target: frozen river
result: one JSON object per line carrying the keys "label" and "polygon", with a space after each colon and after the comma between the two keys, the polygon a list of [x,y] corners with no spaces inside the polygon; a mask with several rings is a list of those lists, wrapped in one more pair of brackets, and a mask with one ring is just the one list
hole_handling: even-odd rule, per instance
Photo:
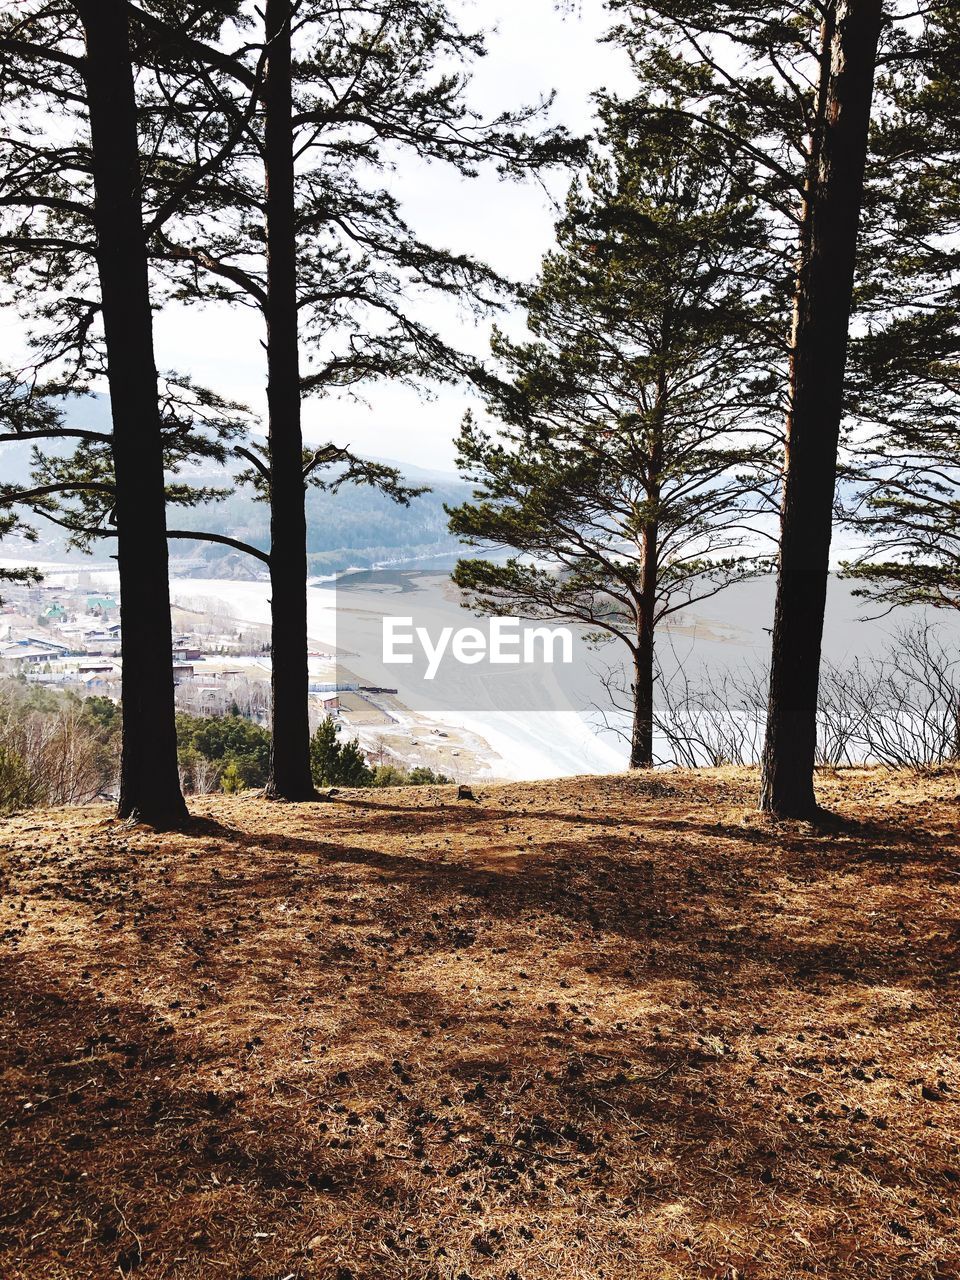
{"label": "frozen river", "polygon": [[[382,617],[401,613],[439,629],[443,625],[477,626],[477,617],[460,605],[446,572],[416,569],[342,575],[341,580],[312,583],[308,592],[308,623],[315,678],[349,679],[398,689],[398,699],[427,721],[468,731],[489,744],[491,769],[498,777],[536,779],[582,773],[606,773],[626,767],[626,747],[616,734],[600,726],[607,699],[601,673],[620,660],[619,645],[606,645],[596,652],[577,640],[576,660],[568,667],[541,670],[533,675],[516,669],[476,676],[471,669],[445,663],[438,679],[426,686],[420,666],[382,665]],[[740,583],[675,617],[660,639],[665,668],[679,662],[688,672],[767,664],[774,589],[772,577]],[[921,610],[898,610],[882,618],[865,619],[872,607],[852,594],[851,584],[831,579],[824,649],[827,659],[840,663],[881,650],[895,632],[920,614]],[[250,623],[269,623],[269,583],[174,577],[170,590],[175,603],[222,613]],[[92,585],[117,590],[117,574],[112,566],[45,565],[46,583],[72,585],[81,570]],[[934,619],[950,643],[960,643],[960,624],[945,612]]]}

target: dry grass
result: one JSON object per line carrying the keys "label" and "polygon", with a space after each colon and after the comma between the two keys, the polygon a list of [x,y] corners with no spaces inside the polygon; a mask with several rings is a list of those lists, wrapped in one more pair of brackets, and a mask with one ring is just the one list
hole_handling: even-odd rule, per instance
{"label": "dry grass", "polygon": [[960,955],[959,774],[921,780],[855,770],[823,783],[825,800],[850,821],[829,829],[764,823],[751,809],[756,781],[741,771],[480,788],[476,805],[445,789],[343,794],[331,804],[283,806],[248,797],[197,802],[195,830],[174,837],[118,826],[101,809],[29,814],[0,823],[3,951],[0,1069],[0,1277],[81,1280],[121,1275],[238,1280],[515,1280],[874,1277],[904,1280],[960,1277],[960,1137],[957,1002]]}

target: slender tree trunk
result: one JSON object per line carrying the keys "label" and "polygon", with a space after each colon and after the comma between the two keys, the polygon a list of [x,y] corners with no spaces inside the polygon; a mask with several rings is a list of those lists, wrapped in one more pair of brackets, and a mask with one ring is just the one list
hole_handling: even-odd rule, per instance
{"label": "slender tree trunk", "polygon": [[653,766],[653,679],[654,655],[652,631],[648,628],[642,628],[634,655],[634,679],[633,688],[634,708],[631,740],[630,769],[649,768]]}
{"label": "slender tree trunk", "polygon": [[142,220],[140,159],[126,8],[122,0],[78,0],[76,7],[84,27],[86,46],[84,69],[91,131],[98,261],[113,425],[112,448],[115,465],[117,546],[122,618],[122,698],[123,720],[119,814],[164,827],[182,822],[188,816],[180,787],[177,763],[163,460],[146,252]]}
{"label": "slender tree trunk", "polygon": [[631,740],[630,769],[653,767],[654,669],[654,617],[658,571],[657,558],[657,529],[655,525],[646,525],[643,534],[643,560],[640,609],[637,644],[634,654],[634,679],[633,683],[634,711]]}
{"label": "slender tree trunk", "polygon": [[314,797],[309,755],[309,685],[308,681],[305,493],[300,405],[292,105],[290,0],[266,0],[265,22],[268,50],[264,96],[265,118],[266,223],[268,273],[267,334],[271,533],[272,702],[273,724],[268,795],[278,799],[301,800]]}
{"label": "slender tree trunk", "polygon": [[882,16],[882,0],[835,0],[834,26],[824,25],[829,46],[819,139],[814,139],[814,164],[808,181],[792,342],[790,404],[787,426],[779,573],[773,632],[770,690],[760,807],[783,817],[811,818],[817,814],[814,784],[819,673],[848,333],[877,46]]}

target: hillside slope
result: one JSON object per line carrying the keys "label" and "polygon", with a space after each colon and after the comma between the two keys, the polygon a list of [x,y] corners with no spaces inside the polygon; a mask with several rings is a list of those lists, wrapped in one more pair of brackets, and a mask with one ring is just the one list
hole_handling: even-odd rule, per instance
{"label": "hillside slope", "polygon": [[756,780],[742,770],[478,788],[475,804],[448,788],[342,793],[333,803],[284,807],[249,795],[196,802],[194,830],[176,837],[120,826],[102,809],[23,814],[0,823],[3,1036],[0,1040],[0,1276],[84,1280],[117,1275],[242,1280],[581,1280],[885,1277],[890,1280],[960,1277],[960,1082],[956,1019],[960,965],[960,774],[922,780],[860,769],[823,783],[827,801],[850,821],[831,830],[765,822],[752,809]]}

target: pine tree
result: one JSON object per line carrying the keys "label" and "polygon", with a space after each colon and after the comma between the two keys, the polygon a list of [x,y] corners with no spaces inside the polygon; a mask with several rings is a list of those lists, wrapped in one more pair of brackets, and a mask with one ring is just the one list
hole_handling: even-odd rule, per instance
{"label": "pine tree", "polygon": [[[180,269],[178,297],[255,306],[264,318],[268,366],[269,444],[266,459],[248,452],[254,475],[270,500],[274,743],[269,795],[296,800],[310,795],[307,714],[306,576],[304,491],[308,476],[328,450],[304,459],[300,421],[300,398],[383,378],[414,381],[460,377],[465,361],[415,315],[410,298],[431,290],[454,294],[466,301],[498,291],[502,283],[479,262],[421,243],[403,220],[397,199],[377,183],[399,150],[448,163],[469,177],[480,164],[496,164],[504,174],[520,174],[564,161],[575,149],[561,130],[536,139],[526,130],[537,111],[508,113],[489,123],[477,120],[465,102],[466,76],[443,69],[443,63],[466,65],[484,51],[481,37],[460,30],[445,5],[434,0],[377,1],[349,12],[330,0],[268,0],[266,7],[240,6],[249,39],[243,54],[212,57],[194,44],[189,52],[210,69],[180,114],[180,152],[205,176],[191,187],[194,216],[162,217],[154,227],[157,257]],[[176,149],[164,144],[166,159],[176,169]]]}
{"label": "pine tree", "polygon": [[[164,452],[183,455],[181,445],[165,434],[154,357],[143,207],[147,189],[162,186],[168,203],[173,193],[141,151],[133,71],[146,65],[141,30],[130,23],[138,11],[121,1],[58,4],[37,0],[4,17],[0,29],[0,96],[4,109],[0,197],[3,268],[17,306],[26,314],[36,354],[28,380],[43,378],[54,368],[60,391],[80,391],[91,377],[105,376],[110,388],[113,430],[108,434],[65,428],[48,403],[46,422],[24,433],[22,421],[7,419],[12,437],[37,441],[74,437],[82,442],[72,461],[36,455],[37,484],[0,494],[4,508],[24,504],[56,519],[54,498],[69,494],[106,507],[116,540],[121,585],[124,724],[119,813],[166,826],[186,817],[176,771],[165,511]],[[201,20],[201,30],[208,35],[228,9],[223,5],[217,21]],[[43,399],[31,390],[25,401],[37,406]],[[179,399],[169,381],[164,396]]]}
{"label": "pine tree", "polygon": [[336,772],[336,768],[339,755],[339,744],[337,740],[337,725],[331,717],[326,716],[321,720],[310,741],[310,760],[313,779],[317,786],[331,785]]}
{"label": "pine tree", "polygon": [[779,567],[772,642],[770,689],[760,797],[761,807],[784,817],[809,818],[818,813],[813,781],[816,758],[819,675],[848,341],[872,96],[882,12],[881,0],[840,0],[824,21],[820,98],[822,105],[812,147],[800,233],[800,254],[791,349],[790,404],[787,421]]}
{"label": "pine tree", "polygon": [[[802,0],[795,5],[739,3],[728,0],[611,0],[611,7],[625,16],[616,34],[629,50],[648,97],[639,110],[649,116],[693,122],[695,146],[705,135],[722,135],[754,169],[752,188],[767,212],[771,240],[794,265],[794,323],[791,341],[781,551],[762,804],[781,815],[812,817],[816,811],[813,783],[817,690],[847,341],[853,307],[858,223],[866,176],[868,209],[881,204],[908,172],[904,157],[868,155],[868,122],[874,85],[881,98],[874,119],[881,122],[916,74],[932,14],[896,0]],[[871,264],[870,280],[862,270],[857,305],[870,292],[872,307],[880,306],[885,287],[881,263],[890,261],[890,220],[868,218],[864,237],[880,234],[880,270],[861,240],[861,267]]]}
{"label": "pine tree", "polygon": [[111,444],[116,485],[117,556],[123,621],[121,651],[124,718],[118,815],[166,827],[187,818],[177,771],[163,461],[156,366],[153,353],[152,320],[140,190],[140,158],[135,97],[126,8],[123,0],[76,0],[86,45],[82,68],[90,126],[96,250],[113,425]]}
{"label": "pine tree", "polygon": [[524,298],[532,341],[518,345],[498,334],[493,348],[507,376],[483,381],[488,405],[503,425],[495,436],[467,419],[459,440],[459,467],[478,486],[475,500],[451,511],[451,529],[476,545],[501,544],[521,552],[506,562],[461,559],[454,577],[475,607],[500,614],[575,621],[621,641],[630,652],[632,696],[631,767],[653,765],[655,629],[670,615],[769,565],[743,547],[747,535],[761,536],[754,514],[764,509],[765,474],[776,439],[764,424],[776,391],[769,370],[778,353],[771,338],[763,226],[728,171],[734,159],[721,142],[695,158],[666,130],[648,127],[632,132],[619,104],[603,102],[603,147],[593,159],[585,182],[575,184],[557,232],[558,244]]}
{"label": "pine tree", "polygon": [[[163,826],[178,822],[187,816],[177,776],[162,448],[141,200],[141,170],[127,8],[121,0],[98,4],[77,2],[66,6],[36,5],[4,19],[0,51],[3,98],[13,107],[2,142],[7,158],[3,203],[18,216],[4,237],[8,272],[36,270],[35,290],[49,292],[70,277],[78,257],[87,281],[95,263],[96,296],[48,302],[46,312],[58,320],[44,354],[61,358],[72,343],[76,362],[91,324],[103,320],[104,368],[110,388],[114,428],[110,440],[116,481],[117,552],[123,619],[123,698],[125,708],[119,814]],[[66,134],[76,125],[76,140],[46,148],[34,122],[37,110],[61,115]],[[43,177],[35,188],[29,179],[39,171]]]}
{"label": "pine tree", "polygon": [[369,785],[372,775],[356,739],[340,743],[338,736],[338,726],[332,717],[324,716],[310,740],[310,758],[313,781],[318,786],[339,786],[356,787]]}
{"label": "pine tree", "polygon": [[868,205],[866,218],[879,229],[867,242],[867,253],[883,274],[883,289],[865,299],[869,307],[865,331],[854,338],[849,411],[854,422],[844,463],[844,516],[862,549],[845,567],[857,581],[856,591],[888,607],[905,604],[960,608],[960,222],[960,15],[954,6],[933,6],[919,66],[874,134],[878,161],[891,175]]}

